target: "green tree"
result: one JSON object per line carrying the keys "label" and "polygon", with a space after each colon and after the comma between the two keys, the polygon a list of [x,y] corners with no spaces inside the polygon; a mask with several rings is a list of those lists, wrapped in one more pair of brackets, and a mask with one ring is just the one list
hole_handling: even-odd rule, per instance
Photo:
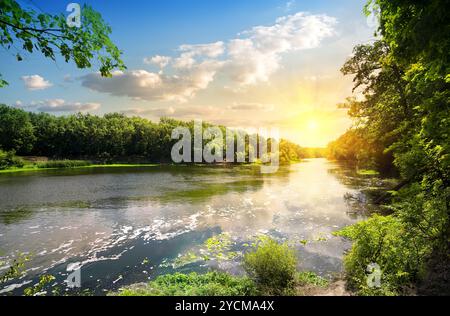
{"label": "green tree", "polygon": [[28,113],[22,110],[13,108],[0,104],[0,148],[8,151],[13,150],[20,154],[27,154],[31,152],[36,138],[34,134],[33,126],[30,120]]}
{"label": "green tree", "polygon": [[[450,267],[448,252],[450,241],[450,190],[449,186],[450,158],[450,111],[449,100],[450,94],[449,55],[450,49],[448,0],[411,1],[401,0],[377,0],[368,2],[366,9],[372,4],[379,8],[379,40],[372,44],[356,46],[352,57],[344,65],[342,73],[354,76],[355,89],[363,96],[359,99],[349,99],[346,105],[358,128],[368,143],[377,145],[382,152],[392,154],[394,164],[399,171],[405,185],[393,200],[391,216],[386,218],[378,217],[347,230],[348,235],[356,242],[346,260],[352,282],[364,292],[364,264],[368,253],[372,254],[386,274],[389,291],[399,293],[405,284],[419,281],[423,276],[420,271],[434,268],[427,265],[430,258],[435,257],[441,266]],[[353,149],[343,137],[329,147],[343,155],[349,155]],[[375,236],[382,231],[383,244],[373,242],[370,236]],[[381,244],[386,246],[381,255],[378,250]],[[399,260],[401,264],[394,267],[390,264]],[[386,223],[386,229],[379,230],[381,224]],[[368,152],[363,147],[361,152]]]}
{"label": "green tree", "polygon": [[[55,60],[57,55],[62,56],[66,62],[73,61],[78,68],[90,68],[94,62],[98,63],[100,73],[104,76],[110,76],[113,69],[124,69],[125,65],[121,59],[121,52],[109,37],[111,29],[103,20],[100,14],[87,5],[83,6],[81,13],[81,24],[80,28],[68,26],[65,15],[53,15],[45,13],[39,13],[31,9],[25,9],[16,0],[1,0],[0,5],[0,45],[8,51],[12,47],[20,47],[23,51],[31,53],[39,51],[47,58]],[[8,84],[0,75],[0,87]],[[23,58],[21,53],[17,53],[16,58],[20,62]]]}

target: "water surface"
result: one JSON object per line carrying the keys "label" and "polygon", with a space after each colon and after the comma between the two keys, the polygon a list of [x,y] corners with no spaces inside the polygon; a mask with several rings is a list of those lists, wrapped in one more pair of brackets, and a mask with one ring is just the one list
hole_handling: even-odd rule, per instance
{"label": "water surface", "polygon": [[[40,274],[49,273],[56,277],[53,287],[65,288],[63,282],[72,269],[81,268],[82,288],[100,294],[126,285],[151,279],[160,274],[173,272],[206,271],[212,268],[217,268],[236,274],[242,273],[239,255],[256,236],[263,234],[287,241],[298,250],[299,269],[312,270],[325,276],[342,271],[342,254],[350,246],[348,242],[331,234],[337,230],[364,218],[367,205],[362,189],[379,184],[374,177],[357,177],[351,170],[322,159],[313,159],[283,168],[275,175],[262,175],[256,167],[179,167],[169,166],[136,168],[56,170],[0,175],[0,242],[1,260],[7,261],[22,253],[30,253],[26,276],[3,285],[3,292],[14,289],[14,294],[35,283]],[[225,233],[230,239],[229,250],[238,255],[215,260],[203,260],[205,240]]]}

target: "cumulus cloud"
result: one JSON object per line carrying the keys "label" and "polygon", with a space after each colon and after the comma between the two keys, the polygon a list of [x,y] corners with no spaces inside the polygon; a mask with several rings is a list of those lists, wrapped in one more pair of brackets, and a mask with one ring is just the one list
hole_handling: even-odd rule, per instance
{"label": "cumulus cloud", "polygon": [[205,61],[188,70],[176,75],[168,75],[160,73],[149,72],[145,70],[135,70],[124,72],[114,72],[112,78],[107,79],[103,78],[99,73],[92,73],[82,77],[82,85],[96,91],[108,93],[112,95],[119,96],[125,95],[134,98],[153,101],[162,100],[170,101],[173,100],[182,102],[192,97],[200,90],[206,89],[208,85],[212,82],[217,71],[221,66],[222,62],[218,61]]}
{"label": "cumulus cloud", "polygon": [[[324,15],[314,15],[307,13],[299,13],[279,18],[272,26],[257,26],[241,33],[237,37],[226,42],[220,41],[212,43],[189,45],[181,45],[178,49],[178,54],[172,58],[158,55],[144,59],[145,63],[159,66],[162,70],[158,73],[150,72],[143,70],[135,70],[115,73],[112,78],[103,78],[98,74],[93,73],[82,77],[82,85],[96,91],[152,101],[157,100],[170,100],[185,101],[193,97],[201,90],[206,89],[215,78],[220,75],[238,86],[253,85],[270,80],[271,75],[281,68],[284,54],[317,47],[326,38],[334,35],[334,27],[337,22],[335,18]],[[162,69],[171,66],[170,75],[163,73]]]}
{"label": "cumulus cloud", "polygon": [[155,65],[162,69],[163,68],[164,68],[170,63],[171,59],[171,57],[167,56],[156,55],[156,56],[144,58],[144,63],[147,64],[151,65]]}
{"label": "cumulus cloud", "polygon": [[29,90],[41,90],[46,89],[52,86],[53,84],[46,80],[42,77],[38,75],[30,75],[28,76],[22,76],[21,78],[24,83],[25,87]]}
{"label": "cumulus cloud", "polygon": [[312,15],[300,12],[294,15],[279,18],[273,26],[257,26],[248,31],[242,33],[245,38],[231,40],[228,45],[228,53],[230,57],[229,68],[232,78],[237,82],[245,85],[268,81],[271,75],[281,67],[281,61],[283,53],[315,48],[319,46],[322,40],[334,34],[334,26],[337,22],[335,18],[324,15]]}
{"label": "cumulus cloud", "polygon": [[29,110],[33,110],[41,112],[82,112],[98,110],[102,106],[98,103],[90,102],[85,103],[79,102],[68,102],[63,99],[49,99],[42,101],[33,101],[29,104],[24,105],[20,100],[15,103],[16,107],[24,108]]}

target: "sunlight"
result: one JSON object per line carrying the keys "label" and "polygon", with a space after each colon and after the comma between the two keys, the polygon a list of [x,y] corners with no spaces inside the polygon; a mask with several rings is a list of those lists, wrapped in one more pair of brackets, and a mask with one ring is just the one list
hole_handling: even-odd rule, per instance
{"label": "sunlight", "polygon": [[319,125],[316,120],[310,120],[308,123],[308,128],[310,131],[314,131],[318,129],[319,127]]}

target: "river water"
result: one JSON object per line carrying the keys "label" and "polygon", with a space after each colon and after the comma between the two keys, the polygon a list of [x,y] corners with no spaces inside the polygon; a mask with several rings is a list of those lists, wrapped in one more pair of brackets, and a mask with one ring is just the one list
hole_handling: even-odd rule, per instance
{"label": "river water", "polygon": [[[236,274],[243,273],[240,265],[241,253],[246,251],[247,245],[260,235],[269,235],[281,241],[287,241],[297,249],[300,270],[312,270],[326,277],[342,271],[342,258],[344,251],[350,247],[349,242],[339,237],[334,237],[331,233],[364,218],[368,207],[363,189],[377,184],[377,179],[357,176],[349,169],[323,159],[312,159],[280,169],[276,175],[262,175],[257,167],[162,166],[158,167],[55,170],[0,175],[0,260],[5,264],[0,273],[5,271],[6,264],[21,254],[28,254],[30,258],[23,277],[0,285],[0,294],[21,294],[23,289],[36,283],[40,274],[51,274],[57,278],[50,287],[66,291],[64,280],[76,269],[80,269],[81,289],[88,289],[91,293],[100,294],[131,284],[152,279],[161,274],[175,272],[205,271],[216,268]],[[226,239],[226,250],[234,255],[211,256],[204,242],[215,236],[220,240]]]}

